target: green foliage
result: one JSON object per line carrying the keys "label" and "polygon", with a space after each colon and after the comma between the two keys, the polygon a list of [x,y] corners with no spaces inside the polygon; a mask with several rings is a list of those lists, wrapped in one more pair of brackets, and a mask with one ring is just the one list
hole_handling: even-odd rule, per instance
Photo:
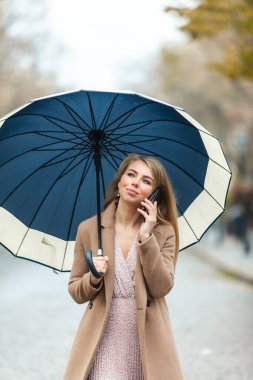
{"label": "green foliage", "polygon": [[169,7],[165,8],[167,12],[175,12],[181,17],[186,19],[186,23],[181,28],[182,31],[187,33],[194,39],[200,39],[202,38],[213,39],[220,45],[224,52],[222,60],[217,62],[213,62],[212,66],[230,78],[234,79],[243,78],[253,79],[253,0],[224,0],[220,1],[214,0],[201,0],[195,8],[191,9],[187,8]]}

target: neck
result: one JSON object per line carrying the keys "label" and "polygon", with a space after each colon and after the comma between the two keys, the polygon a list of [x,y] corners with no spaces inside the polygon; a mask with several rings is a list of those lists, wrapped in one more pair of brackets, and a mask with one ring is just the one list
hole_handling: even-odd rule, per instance
{"label": "neck", "polygon": [[137,210],[137,209],[136,205],[130,205],[126,203],[121,199],[119,199],[118,205],[115,216],[115,220],[117,224],[119,224],[125,228],[134,227],[140,226],[142,217]]}

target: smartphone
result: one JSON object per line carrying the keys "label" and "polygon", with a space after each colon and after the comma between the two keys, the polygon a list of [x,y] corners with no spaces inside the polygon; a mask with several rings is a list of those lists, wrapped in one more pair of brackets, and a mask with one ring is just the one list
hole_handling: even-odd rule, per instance
{"label": "smartphone", "polygon": [[[156,201],[158,201],[161,193],[161,191],[159,187],[155,189],[148,198],[153,204]],[[149,211],[144,207],[141,208],[147,212]]]}
{"label": "smartphone", "polygon": [[159,187],[157,188],[156,188],[148,198],[153,204],[157,199],[158,201],[161,192]]}

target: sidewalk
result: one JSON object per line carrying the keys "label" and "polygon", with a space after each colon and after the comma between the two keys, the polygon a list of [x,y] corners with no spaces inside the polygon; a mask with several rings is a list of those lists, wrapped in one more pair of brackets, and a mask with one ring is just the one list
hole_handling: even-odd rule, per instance
{"label": "sidewalk", "polygon": [[214,267],[220,270],[228,275],[236,278],[253,286],[253,234],[250,235],[251,245],[251,252],[245,253],[241,242],[230,236],[225,236],[224,240],[219,240],[216,231],[209,230],[199,243],[188,249],[190,253],[198,258],[207,262]]}

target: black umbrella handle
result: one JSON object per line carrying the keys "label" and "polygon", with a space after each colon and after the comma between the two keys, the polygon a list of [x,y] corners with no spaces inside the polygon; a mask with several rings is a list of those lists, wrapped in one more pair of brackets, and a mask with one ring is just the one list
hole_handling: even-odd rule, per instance
{"label": "black umbrella handle", "polygon": [[[98,272],[95,267],[93,261],[92,256],[92,252],[91,250],[87,250],[86,253],[86,260],[89,268],[92,274],[97,278],[101,278],[103,275],[103,273],[102,272]],[[103,255],[101,250],[98,251],[98,256],[102,256]]]}

